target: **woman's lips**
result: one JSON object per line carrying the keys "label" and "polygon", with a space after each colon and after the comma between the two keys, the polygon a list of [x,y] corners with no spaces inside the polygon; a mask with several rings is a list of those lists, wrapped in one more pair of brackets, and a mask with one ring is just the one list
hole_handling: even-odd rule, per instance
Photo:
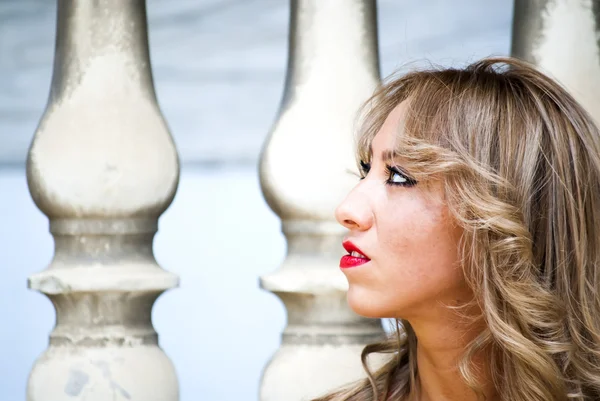
{"label": "woman's lips", "polygon": [[349,254],[343,256],[340,261],[340,268],[349,268],[358,266],[366,263],[371,260],[356,246],[352,242],[348,241],[344,241],[342,245]]}
{"label": "woman's lips", "polygon": [[349,255],[345,255],[341,258],[340,263],[340,268],[349,268],[361,265],[366,263],[370,261],[369,259],[360,257],[356,257]]}

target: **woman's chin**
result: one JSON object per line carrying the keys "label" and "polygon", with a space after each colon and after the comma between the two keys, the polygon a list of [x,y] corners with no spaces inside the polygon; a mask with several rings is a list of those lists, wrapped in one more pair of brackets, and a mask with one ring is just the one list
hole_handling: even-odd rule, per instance
{"label": "woman's chin", "polygon": [[347,301],[350,308],[358,315],[368,318],[383,318],[390,317],[389,311],[386,311],[383,304],[379,303],[376,298],[369,294],[365,291],[360,289],[354,288],[351,286],[347,293]]}

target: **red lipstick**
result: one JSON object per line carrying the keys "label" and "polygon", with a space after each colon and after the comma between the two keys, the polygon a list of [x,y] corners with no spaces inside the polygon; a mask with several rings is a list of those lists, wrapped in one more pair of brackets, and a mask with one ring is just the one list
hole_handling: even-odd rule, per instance
{"label": "red lipstick", "polygon": [[366,263],[371,260],[356,246],[352,242],[348,241],[344,241],[342,245],[349,254],[343,256],[340,261],[340,268],[344,269],[358,266]]}

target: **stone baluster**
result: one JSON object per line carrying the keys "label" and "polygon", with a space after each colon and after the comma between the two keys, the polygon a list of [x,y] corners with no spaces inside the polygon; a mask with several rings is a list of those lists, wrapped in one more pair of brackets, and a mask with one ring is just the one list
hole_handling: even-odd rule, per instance
{"label": "stone baluster", "polygon": [[334,209],[359,179],[347,171],[355,171],[353,142],[354,125],[358,108],[371,95],[379,80],[377,42],[376,5],[374,0],[291,0],[288,67],[284,93],[279,114],[261,155],[260,174],[263,193],[272,210],[281,218],[283,232],[287,241],[287,255],[281,267],[273,273],[261,277],[261,287],[277,295],[286,306],[288,319],[280,347],[264,371],[260,391],[260,401],[297,401],[307,399],[364,376],[359,354],[365,344],[379,340],[384,333],[379,320],[359,317],[350,310],[346,301],[347,281],[339,269],[339,259],[345,253],[340,243],[346,231],[334,219]]}
{"label": "stone baluster", "polygon": [[154,258],[152,243],[159,217],[173,200],[179,177],[179,160],[174,144],[156,101],[148,48],[146,7],[144,0],[102,0],[90,1],[58,0],[58,10],[54,67],[49,100],[28,153],[27,178],[32,197],[38,207],[49,219],[49,226],[55,242],[55,255],[48,268],[29,277],[29,287],[47,295],[56,309],[56,324],[50,335],[49,347],[36,362],[30,374],[27,389],[27,401],[126,401],[175,401],[179,399],[177,379],[173,365],[158,345],[158,338],[151,321],[152,305],[161,293],[178,285],[178,277],[160,268]]}
{"label": "stone baluster", "polygon": [[596,0],[515,0],[512,43],[512,55],[535,64],[562,83],[600,124],[600,2]]}

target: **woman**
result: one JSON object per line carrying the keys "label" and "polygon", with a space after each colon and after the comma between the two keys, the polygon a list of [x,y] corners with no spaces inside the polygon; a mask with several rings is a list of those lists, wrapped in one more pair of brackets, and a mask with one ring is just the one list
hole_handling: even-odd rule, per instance
{"label": "woman", "polygon": [[[362,179],[335,212],[338,220],[349,230],[343,245],[349,253],[339,263],[349,282],[348,301],[354,311],[369,318],[396,318],[402,328],[387,342],[366,347],[362,356],[369,378],[319,400],[373,401],[378,400],[491,400],[514,401],[600,400],[600,298],[597,292],[600,280],[600,135],[591,118],[573,98],[556,83],[523,62],[505,57],[480,61],[463,70],[451,69],[414,72],[385,83],[369,102],[358,148]],[[369,373],[367,355],[374,353],[391,353],[391,360],[381,368]]]}

